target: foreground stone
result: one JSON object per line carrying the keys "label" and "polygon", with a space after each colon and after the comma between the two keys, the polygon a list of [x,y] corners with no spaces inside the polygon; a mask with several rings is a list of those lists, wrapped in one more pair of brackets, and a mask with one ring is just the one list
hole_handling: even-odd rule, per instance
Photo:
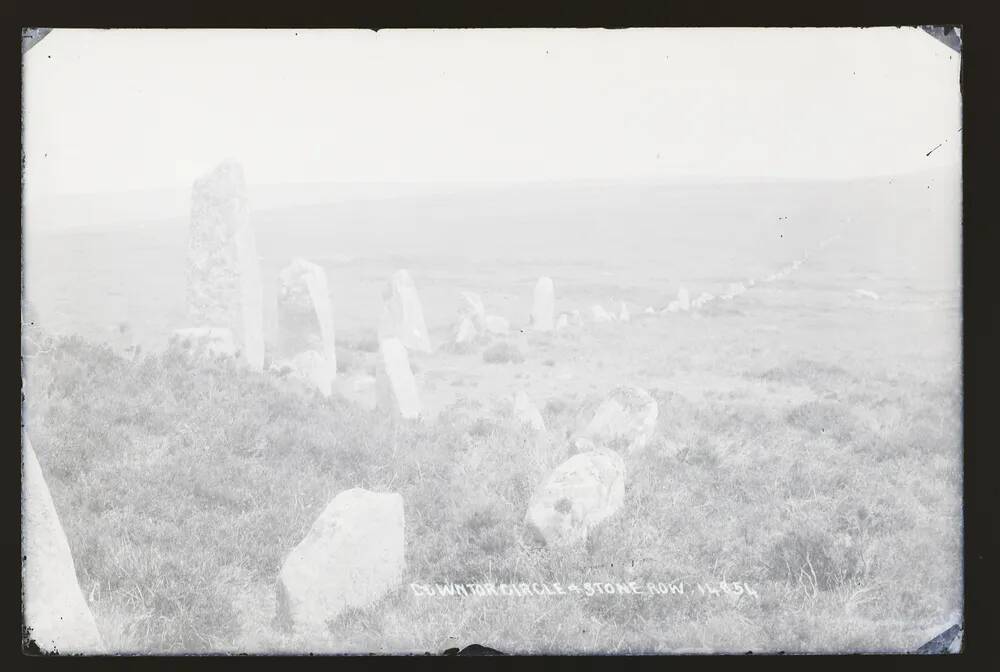
{"label": "foreground stone", "polygon": [[376,407],[390,414],[409,419],[419,418],[421,407],[415,380],[409,362],[407,350],[399,339],[391,338],[381,340],[376,366]]}
{"label": "foreground stone", "polygon": [[278,357],[289,360],[301,378],[313,384],[328,396],[336,374],[336,355],[334,326],[326,276],[321,267],[303,259],[296,259],[280,272],[278,278],[278,341],[277,345]]}
{"label": "foreground stone", "polygon": [[215,356],[235,356],[237,352],[236,342],[231,331],[225,328],[209,327],[198,327],[173,330],[173,335],[184,347],[204,348],[204,353]]}
{"label": "foreground stone", "polygon": [[407,270],[401,269],[392,275],[383,292],[383,308],[378,331],[379,339],[396,338],[408,349],[427,353],[431,352],[431,348],[421,302],[414,283]]}
{"label": "foreground stone", "polygon": [[328,621],[350,608],[365,608],[381,598],[401,581],[405,567],[404,507],[402,497],[395,493],[375,493],[359,487],[340,493],[331,501],[313,524],[305,538],[291,552],[282,565],[277,586],[277,620],[279,624],[298,633],[325,634]]}
{"label": "foreground stone", "polygon": [[515,420],[522,425],[527,425],[533,430],[537,432],[545,432],[546,428],[543,417],[540,412],[524,391],[518,391],[514,399],[513,412]]}
{"label": "foreground stone", "polygon": [[239,164],[227,160],[193,184],[187,264],[187,306],[189,323],[229,328],[248,365],[255,371],[262,371],[264,356],[262,287],[256,243],[249,217],[243,171]]}
{"label": "foreground stone", "polygon": [[532,328],[538,331],[552,331],[554,327],[554,288],[553,281],[548,277],[541,277],[536,284],[531,319]]}
{"label": "foreground stone", "polygon": [[575,455],[554,470],[536,490],[530,502],[525,519],[527,526],[538,539],[553,547],[568,546],[584,542],[592,529],[617,511],[623,502],[626,470],[622,457],[613,451],[601,449]]}
{"label": "foreground stone", "polygon": [[22,463],[22,549],[23,608],[24,624],[29,630],[28,635],[44,653],[93,654],[103,652],[104,647],[93,616],[80,589],[70,548],[40,466],[27,436],[23,435]]}
{"label": "foreground stone", "polygon": [[658,404],[650,394],[641,388],[626,386],[621,386],[614,389],[609,396],[598,408],[594,416],[582,433],[583,437],[602,447],[621,447],[630,453],[646,446],[654,434],[658,416]]}

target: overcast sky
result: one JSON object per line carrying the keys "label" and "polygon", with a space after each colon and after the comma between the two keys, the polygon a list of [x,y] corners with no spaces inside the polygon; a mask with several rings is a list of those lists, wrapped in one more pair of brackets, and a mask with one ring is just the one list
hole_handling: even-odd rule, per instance
{"label": "overcast sky", "polygon": [[241,160],[251,184],[309,181],[476,181],[670,178],[680,176],[757,177],[845,177],[902,172],[960,164],[960,55],[918,29],[873,29],[728,29],[344,31],[292,30],[54,30],[24,57],[25,187],[29,199],[46,194],[189,187],[193,179],[226,156]]}

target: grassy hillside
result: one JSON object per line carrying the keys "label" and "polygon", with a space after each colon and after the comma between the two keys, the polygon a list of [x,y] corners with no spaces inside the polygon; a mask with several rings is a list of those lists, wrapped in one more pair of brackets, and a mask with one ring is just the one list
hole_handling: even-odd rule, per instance
{"label": "grassy hillside", "polygon": [[[687,650],[812,651],[914,649],[928,639],[961,602],[961,413],[956,379],[937,368],[894,366],[868,368],[790,355],[763,370],[737,358],[726,359],[756,384],[807,387],[811,400],[775,404],[734,392],[713,394],[696,403],[664,387],[651,388],[661,407],[656,434],[648,449],[628,457],[625,506],[575,552],[535,547],[521,524],[531,491],[566,456],[565,435],[583,424],[602,398],[595,393],[550,398],[541,408],[554,440],[540,442],[513,424],[507,406],[461,397],[432,424],[391,419],[269,375],[250,373],[225,360],[205,361],[175,347],[129,362],[102,345],[34,333],[26,343],[25,420],[74,554],[78,575],[107,643],[115,651],[157,652],[310,650],[434,652],[475,642],[511,652],[641,652]],[[355,486],[402,493],[406,509],[407,572],[401,588],[367,609],[353,611],[331,622],[328,643],[301,643],[272,627],[275,582],[282,560],[334,494]],[[683,586],[684,594],[506,597],[416,596],[409,583],[529,582],[663,582]],[[697,587],[724,581],[749,585],[754,594],[704,593]]]}

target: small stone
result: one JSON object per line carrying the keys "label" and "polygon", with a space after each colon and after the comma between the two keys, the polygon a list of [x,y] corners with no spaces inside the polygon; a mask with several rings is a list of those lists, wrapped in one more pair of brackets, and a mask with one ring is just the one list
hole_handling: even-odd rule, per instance
{"label": "small stone", "polygon": [[649,393],[639,387],[621,386],[614,389],[609,396],[600,406],[582,434],[602,447],[616,447],[622,444],[628,452],[633,452],[646,446],[655,432],[658,415],[658,404]]}

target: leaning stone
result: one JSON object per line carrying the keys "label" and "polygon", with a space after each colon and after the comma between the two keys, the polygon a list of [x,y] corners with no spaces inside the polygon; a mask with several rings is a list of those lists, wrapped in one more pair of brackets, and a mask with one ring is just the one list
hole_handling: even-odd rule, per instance
{"label": "leaning stone", "polygon": [[383,292],[383,308],[378,333],[379,339],[394,338],[399,339],[405,347],[411,350],[429,353],[431,348],[421,302],[414,283],[408,271],[402,269],[394,273]]}
{"label": "leaning stone", "polygon": [[22,434],[23,438],[22,485],[22,547],[23,615],[30,639],[45,653],[76,654],[96,654],[105,651],[95,620],[80,589],[71,551],[37,458],[26,435]]}
{"label": "leaning stone", "polygon": [[621,455],[609,450],[596,450],[574,455],[555,469],[536,490],[529,504],[525,521],[532,533],[547,545],[555,547],[568,546],[584,542],[592,529],[617,511],[623,503],[626,471]]}
{"label": "leaning stone", "polygon": [[597,410],[582,434],[602,447],[614,447],[623,446],[629,453],[646,446],[655,432],[658,414],[658,405],[651,395],[641,388],[625,386],[620,386],[613,391]]}
{"label": "leaning stone", "polygon": [[531,319],[532,328],[538,331],[552,331],[554,327],[554,286],[551,278],[541,277],[536,284]]}
{"label": "leaning stone", "polygon": [[173,336],[185,347],[204,348],[204,353],[215,356],[236,356],[237,349],[232,332],[228,328],[212,327],[198,327],[194,328],[177,329],[173,332]]}
{"label": "leaning stone", "polygon": [[420,417],[421,407],[415,380],[410,366],[407,351],[399,339],[390,338],[381,340],[376,367],[376,406],[386,412],[410,419]]}
{"label": "leaning stone", "polygon": [[305,538],[291,552],[282,565],[277,586],[277,622],[298,634],[324,635],[327,631],[327,623],[349,608],[364,608],[373,604],[401,582],[405,568],[404,506],[402,497],[395,493],[375,493],[359,487],[339,493],[327,506],[313,524]]}
{"label": "leaning stone", "polygon": [[262,371],[264,356],[262,286],[256,243],[249,217],[243,171],[238,163],[228,161],[221,164],[211,172],[195,181],[192,192],[191,220],[187,264],[187,306],[189,323],[215,325],[230,329],[247,362],[253,370]]}
{"label": "leaning stone", "polygon": [[[317,379],[326,394],[336,374],[336,357],[334,325],[326,275],[322,267],[302,259],[296,259],[280,272],[278,278],[278,300],[277,319],[278,323],[277,356],[283,358],[298,359],[307,364],[310,379],[322,372],[331,376],[329,381]],[[314,352],[316,356],[304,356],[308,352]],[[326,363],[319,363],[317,359],[325,359]]]}
{"label": "leaning stone", "polygon": [[515,419],[520,424],[530,426],[533,431],[540,432],[546,432],[544,420],[541,414],[524,391],[518,391],[514,399],[513,411]]}

